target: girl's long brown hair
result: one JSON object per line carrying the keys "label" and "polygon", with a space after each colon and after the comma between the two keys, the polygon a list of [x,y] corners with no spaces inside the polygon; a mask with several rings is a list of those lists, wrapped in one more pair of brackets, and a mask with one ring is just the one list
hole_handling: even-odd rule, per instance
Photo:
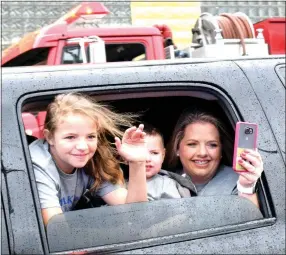
{"label": "girl's long brown hair", "polygon": [[56,96],[53,102],[48,105],[44,128],[49,131],[49,134],[53,136],[59,120],[63,117],[71,113],[76,114],[74,113],[82,114],[91,118],[95,121],[98,130],[98,142],[97,149],[92,159],[87,164],[85,168],[86,173],[94,177],[95,181],[91,189],[96,191],[104,181],[108,181],[114,184],[124,184],[123,172],[120,168],[117,152],[115,148],[108,138],[113,139],[117,136],[117,137],[121,138],[123,134],[121,128],[131,127],[135,116],[131,114],[120,114],[113,111],[106,105],[100,104],[87,95],[79,93],[69,93]]}

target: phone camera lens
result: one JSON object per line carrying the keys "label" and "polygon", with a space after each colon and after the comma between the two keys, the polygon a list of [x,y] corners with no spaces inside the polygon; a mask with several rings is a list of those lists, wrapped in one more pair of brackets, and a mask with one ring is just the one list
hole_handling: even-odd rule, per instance
{"label": "phone camera lens", "polygon": [[253,128],[247,127],[245,129],[245,134],[253,134]]}

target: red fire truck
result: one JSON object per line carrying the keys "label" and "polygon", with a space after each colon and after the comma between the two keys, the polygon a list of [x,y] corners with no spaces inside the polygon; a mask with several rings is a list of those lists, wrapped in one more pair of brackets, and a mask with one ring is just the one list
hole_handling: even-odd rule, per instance
{"label": "red fire truck", "polygon": [[[94,2],[84,2],[75,7],[65,15],[52,24],[42,28],[25,36],[17,43],[12,45],[2,52],[1,66],[52,65],[128,61],[161,59],[180,57],[215,57],[220,52],[214,44],[224,42],[216,39],[221,37],[225,38],[222,52],[226,53],[231,52],[233,57],[234,52],[233,47],[236,47],[239,55],[243,51],[244,55],[258,54],[285,54],[285,18],[271,18],[253,25],[247,17],[238,16],[229,17],[230,25],[237,25],[233,30],[238,26],[239,20],[246,20],[244,25],[249,27],[252,31],[250,35],[251,39],[245,39],[242,44],[249,44],[247,54],[246,50],[241,48],[241,39],[238,34],[233,37],[227,37],[223,30],[221,35],[216,31],[223,22],[218,20],[225,17],[216,18],[210,14],[203,13],[199,18],[198,21],[192,31],[193,35],[193,41],[187,49],[181,50],[176,49],[173,42],[171,29],[166,25],[156,25],[152,27],[79,27],[74,25],[82,21],[99,19],[110,12],[102,3]],[[262,37],[264,41],[256,40],[259,28],[264,30]],[[261,50],[256,44],[260,44]],[[236,41],[232,39],[237,37]]]}

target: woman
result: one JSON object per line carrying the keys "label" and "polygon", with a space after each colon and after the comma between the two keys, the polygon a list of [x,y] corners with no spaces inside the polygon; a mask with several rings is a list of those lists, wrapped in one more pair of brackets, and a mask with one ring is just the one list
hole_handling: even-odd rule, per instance
{"label": "woman", "polygon": [[237,194],[250,200],[258,207],[258,203],[257,196],[255,192],[255,185],[263,170],[263,163],[260,155],[257,151],[249,150],[244,150],[238,159],[239,164],[247,170],[246,172],[234,172],[232,168],[221,163],[230,159],[230,151],[232,154],[229,137],[225,129],[218,119],[211,115],[204,112],[197,112],[192,113],[188,112],[184,113],[179,119],[174,129],[169,149],[168,163],[171,168],[178,167],[178,164],[181,163],[183,175],[190,179],[196,187],[197,195],[226,195]]}

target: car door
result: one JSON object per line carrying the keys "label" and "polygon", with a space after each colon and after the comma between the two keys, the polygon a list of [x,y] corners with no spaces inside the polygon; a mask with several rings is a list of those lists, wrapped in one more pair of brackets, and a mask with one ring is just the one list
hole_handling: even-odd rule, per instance
{"label": "car door", "polygon": [[[3,104],[3,163],[7,176],[7,184],[13,210],[11,221],[15,242],[14,247],[18,254],[30,251],[40,254],[45,253],[97,252],[106,253],[110,252],[141,253],[233,253],[238,251],[242,253],[282,253],[286,239],[282,232],[285,226],[285,208],[280,200],[285,199],[283,158],[277,153],[260,152],[264,159],[265,175],[260,182],[265,206],[263,213],[247,200],[234,196],[220,196],[165,200],[88,209],[80,211],[73,211],[53,217],[45,232],[40,213],[39,203],[21,112],[30,108],[47,103],[58,93],[77,91],[89,93],[102,98],[112,97],[119,100],[129,97],[140,98],[145,96],[164,97],[173,94],[190,96],[190,102],[195,95],[218,100],[233,127],[238,119],[258,123],[261,130],[258,141],[259,147],[278,151],[278,146],[266,117],[254,91],[244,73],[232,61],[192,62],[188,60],[175,62],[125,64],[100,66],[48,67],[40,70],[34,68],[14,70],[9,70],[3,74],[4,97]],[[163,112],[158,118],[167,119],[169,114]],[[277,182],[277,175],[281,180]]]}
{"label": "car door", "polygon": [[2,195],[1,198],[1,254],[10,254],[9,242],[8,241],[8,235],[6,219],[5,215],[4,208],[2,200]]}

